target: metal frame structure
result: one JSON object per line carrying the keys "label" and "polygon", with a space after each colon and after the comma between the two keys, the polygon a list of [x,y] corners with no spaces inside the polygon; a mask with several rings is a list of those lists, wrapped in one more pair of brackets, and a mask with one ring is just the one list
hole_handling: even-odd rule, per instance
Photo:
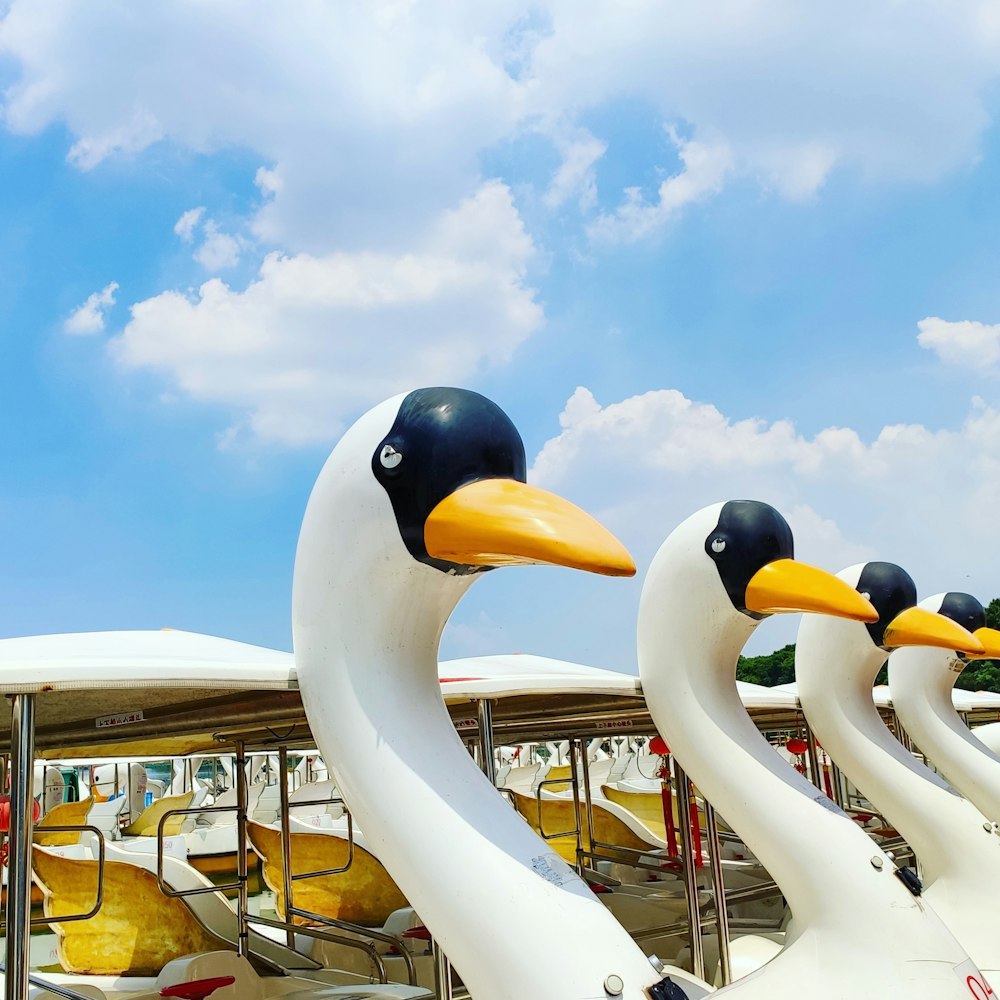
{"label": "metal frame structure", "polygon": [[[183,745],[184,750],[163,752],[164,757],[193,752],[218,753],[220,743],[235,745],[237,764],[234,771],[238,792],[237,837],[246,844],[247,779],[245,767],[247,747],[278,753],[282,763],[282,815],[288,817],[287,752],[292,747],[314,746],[297,690],[243,690],[205,697],[203,693],[147,709],[135,723],[117,730],[95,731],[93,718],[70,717],[54,723],[44,713],[49,694],[41,689],[10,692],[11,726],[9,739],[0,731],[0,753],[9,752],[11,799],[10,854],[4,1000],[25,1000],[29,979],[31,801],[35,756],[62,758],[96,750],[100,755],[141,753],[150,741],[155,747]],[[626,850],[601,843],[594,838],[589,770],[577,764],[585,755],[586,739],[651,735],[655,730],[641,695],[575,694],[527,694],[510,697],[467,696],[449,701],[449,710],[463,738],[474,742],[483,771],[495,782],[495,746],[565,738],[571,740],[571,783],[577,816],[578,868],[591,875],[591,861],[623,861]],[[725,909],[732,903],[777,892],[774,886],[765,884],[722,894],[719,887],[718,842],[722,839],[711,806],[707,804],[715,914],[703,914],[697,904],[697,884],[689,877],[687,893],[694,926],[720,925],[720,940],[726,938]],[[247,852],[238,850],[238,953],[248,955],[250,922],[269,923],[247,913]],[[803,727],[801,714],[790,708],[752,712],[759,727],[767,731],[794,731]],[[359,946],[358,942],[332,933],[336,928],[373,937],[370,929],[331,924],[329,930],[279,924],[286,934],[322,937]],[[443,999],[452,994],[447,959],[435,945],[435,963]],[[849,807],[852,803],[841,776],[835,771],[834,794]],[[974,710],[970,721],[993,721],[999,716],[996,709]],[[814,782],[820,782],[814,742],[808,759]],[[674,923],[636,935],[640,938],[681,929]],[[295,880],[286,862],[287,896],[290,903]],[[587,811],[589,839],[583,844],[583,810]],[[287,819],[283,826],[283,843],[291,842]],[[317,915],[298,911],[290,914],[314,919]],[[637,857],[628,863],[646,868]],[[190,811],[214,811],[215,806]],[[683,789],[674,784],[683,802]],[[723,977],[729,975],[723,958]]]}

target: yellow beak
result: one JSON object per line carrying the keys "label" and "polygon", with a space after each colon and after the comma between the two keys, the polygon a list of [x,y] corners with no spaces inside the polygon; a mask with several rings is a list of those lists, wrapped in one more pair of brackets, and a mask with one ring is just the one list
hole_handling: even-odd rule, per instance
{"label": "yellow beak", "polygon": [[871,603],[855,589],[839,578],[818,568],[790,559],[780,559],[766,565],[756,572],[747,586],[745,598],[747,609],[762,614],[789,612],[812,612],[865,622],[876,622],[878,615]]}
{"label": "yellow beak", "polygon": [[987,658],[992,659],[996,658],[1000,659],[1000,630],[987,627],[983,627],[976,630],[973,634],[976,639],[980,641],[984,648],[983,654],[976,655],[972,655],[971,658]]}
{"label": "yellow beak", "polygon": [[596,520],[571,503],[547,491],[510,479],[485,479],[463,486],[438,503],[425,521],[424,540],[428,554],[435,558],[465,565],[494,566],[529,564],[559,565],[611,576],[633,576],[636,570],[634,562],[622,543]]}
{"label": "yellow beak", "polygon": [[926,646],[953,650],[982,656],[985,646],[976,636],[949,618],[919,607],[910,607],[901,612],[887,627],[884,634],[883,645],[891,647],[910,646]]}

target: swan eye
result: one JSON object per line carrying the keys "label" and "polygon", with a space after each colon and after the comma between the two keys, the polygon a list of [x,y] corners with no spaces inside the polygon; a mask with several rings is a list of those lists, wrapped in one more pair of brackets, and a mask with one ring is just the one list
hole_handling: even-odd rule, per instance
{"label": "swan eye", "polygon": [[726,547],[726,541],[722,538],[714,538],[711,543],[711,548],[714,553],[722,553]]}
{"label": "swan eye", "polygon": [[386,444],[382,449],[379,457],[381,465],[387,469],[395,469],[401,462],[404,456],[390,445]]}

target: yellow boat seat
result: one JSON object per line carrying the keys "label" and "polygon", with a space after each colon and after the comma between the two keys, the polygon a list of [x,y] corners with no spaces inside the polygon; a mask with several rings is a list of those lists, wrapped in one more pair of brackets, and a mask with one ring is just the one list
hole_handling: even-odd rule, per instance
{"label": "yellow boat seat", "polygon": [[44,828],[51,826],[79,826],[84,824],[88,813],[94,802],[93,797],[80,801],[63,803],[52,808],[36,825],[33,839],[35,844],[48,847],[73,845],[79,843],[81,833],[65,832],[44,833]]}
{"label": "yellow boat seat", "polygon": [[542,787],[547,791],[556,793],[561,792],[570,791],[572,787],[571,778],[571,765],[564,765],[560,766],[552,766],[541,779],[546,782],[561,779],[567,780],[553,784],[546,784]]}
{"label": "yellow boat seat", "polygon": [[[189,807],[193,797],[193,791],[174,796],[164,796],[154,801],[131,823],[123,828],[121,832],[123,836],[156,837],[160,820],[165,813],[175,809],[185,809]],[[164,837],[179,835],[186,816],[178,815],[170,818],[164,826]]]}
{"label": "yellow boat seat", "polygon": [[[646,852],[655,849],[659,846],[638,836],[623,820],[595,804],[593,809],[594,825],[594,839],[602,843],[631,850]],[[564,832],[575,828],[576,822],[574,802],[570,799],[553,799],[541,798],[542,827],[546,833]],[[514,803],[518,811],[534,830],[541,835],[538,823],[538,809],[539,801],[536,797],[513,792]],[[546,840],[553,851],[572,865],[576,865],[576,836],[568,835]],[[588,832],[586,810],[582,808],[583,842],[586,847],[588,839]]]}
{"label": "yellow boat seat", "polygon": [[45,915],[56,920],[52,927],[57,937],[57,953],[62,968],[71,974],[156,976],[167,962],[194,952],[232,950],[230,945],[203,928],[182,900],[162,895],[153,874],[134,865],[108,861],[105,866],[103,906],[90,920],[58,923],[58,918],[91,910],[97,897],[98,861],[63,858],[39,849],[33,851],[34,878],[43,891]]}
{"label": "yellow boat seat", "polygon": [[[609,785],[602,785],[601,790],[605,798],[627,810],[662,840],[666,842],[666,827],[663,810],[663,800],[660,792],[623,791]],[[677,797],[674,793],[671,797],[675,832],[680,829],[680,823]],[[703,808],[699,807],[698,812],[700,829],[703,833],[706,829],[706,821]]]}
{"label": "yellow boat seat", "polygon": [[[297,881],[294,885],[294,901],[297,908],[371,927],[381,927],[392,912],[409,904],[380,861],[355,843],[352,865],[346,872]],[[292,833],[291,838],[291,861],[293,875],[342,867],[348,861],[349,845],[345,839],[331,834]],[[262,859],[264,881],[276,895],[276,911],[284,920],[285,904],[280,830],[248,821],[247,834],[253,848]],[[295,923],[305,924],[309,921],[296,916]]]}

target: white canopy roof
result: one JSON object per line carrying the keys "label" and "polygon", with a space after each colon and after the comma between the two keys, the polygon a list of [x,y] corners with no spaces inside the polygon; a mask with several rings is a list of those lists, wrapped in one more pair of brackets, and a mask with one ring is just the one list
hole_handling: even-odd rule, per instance
{"label": "white canopy roof", "polygon": [[[952,692],[952,701],[956,711],[965,712],[980,710],[1000,709],[1000,693],[979,691],[975,692],[954,688]],[[873,701],[878,708],[892,708],[892,703],[889,686],[885,685],[878,685],[873,688]],[[769,690],[782,690],[795,696],[797,702],[797,687],[795,683],[789,683]]]}
{"label": "white canopy roof", "polygon": [[0,639],[0,693],[36,693],[65,690],[132,688],[196,688],[240,690],[287,690],[295,687],[293,654],[223,638],[169,629],[154,631],[116,631],[45,635]]}
{"label": "white canopy roof", "polygon": [[526,694],[567,693],[641,697],[639,678],[633,675],[529,654],[507,654],[465,658],[441,662],[438,670],[445,700],[465,700],[477,698],[500,698]]}
{"label": "white canopy roof", "polygon": [[748,709],[787,709],[796,710],[799,706],[797,692],[787,690],[787,686],[767,687],[737,680],[737,687],[744,706]]}
{"label": "white canopy roof", "polygon": [[[60,634],[0,639],[0,694],[37,694],[38,749],[57,756],[74,748],[109,756],[121,753],[140,755],[208,748],[216,737],[268,727],[293,727],[298,739],[306,732],[292,653],[207,635],[167,629]],[[645,713],[638,676],[525,653],[445,660],[438,666],[443,696],[461,715],[463,705],[484,697],[504,702],[509,725],[526,713],[541,725],[551,712],[604,713],[605,728],[621,723],[624,713]],[[795,710],[797,702],[789,692],[740,683],[739,692],[748,710]],[[9,703],[0,701],[0,734],[5,734],[10,716]]]}

